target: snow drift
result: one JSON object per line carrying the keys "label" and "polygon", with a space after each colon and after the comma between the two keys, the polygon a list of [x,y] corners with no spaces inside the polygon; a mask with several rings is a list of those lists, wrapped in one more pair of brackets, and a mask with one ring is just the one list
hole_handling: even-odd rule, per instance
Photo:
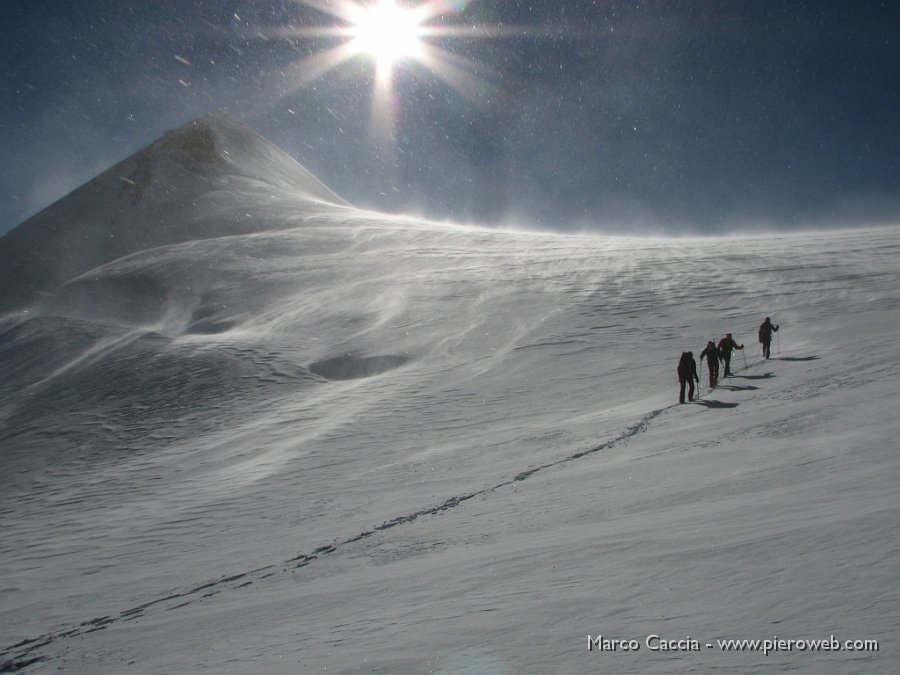
{"label": "snow drift", "polygon": [[[897,436],[900,234],[894,229],[723,239],[669,240],[511,233],[428,223],[353,210],[278,150],[235,122],[216,114],[173,132],[0,239],[4,315],[0,319],[0,564],[0,669],[96,673],[198,671],[436,673],[759,671],[890,672],[896,662],[898,477]],[[746,346],[733,377],[692,405],[677,406],[677,356],[729,331]],[[878,650],[727,650],[718,640],[774,638],[877,640]],[[760,360],[755,329],[767,314],[782,326],[772,361]],[[637,652],[587,650],[596,636],[640,642]],[[685,648],[661,652],[646,643],[652,634]]]}

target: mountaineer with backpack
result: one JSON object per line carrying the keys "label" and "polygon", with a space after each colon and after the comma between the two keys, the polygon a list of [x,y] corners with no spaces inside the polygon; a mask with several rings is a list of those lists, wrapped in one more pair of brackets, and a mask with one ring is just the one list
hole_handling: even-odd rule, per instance
{"label": "mountaineer with backpack", "polygon": [[682,353],[677,369],[680,386],[679,403],[685,403],[685,385],[689,383],[688,401],[694,401],[694,384],[695,380],[699,385],[699,378],[697,374],[696,364],[691,351]]}
{"label": "mountaineer with backpack", "polygon": [[699,356],[702,366],[702,359],[706,358],[709,374],[709,384],[710,388],[716,387],[719,371],[719,356],[717,348],[713,341],[708,341],[706,346]]}
{"label": "mountaineer with backpack", "polygon": [[730,368],[731,356],[733,349],[741,350],[745,347],[743,345],[739,345],[733,340],[731,332],[729,333],[720,341],[718,345],[719,356],[724,364],[724,373],[723,377],[728,377],[732,375]]}
{"label": "mountaineer with backpack", "polygon": [[760,326],[758,335],[759,341],[762,345],[763,355],[765,359],[770,359],[770,346],[772,338],[772,333],[779,331],[779,326],[771,323],[770,317],[766,317],[764,322]]}

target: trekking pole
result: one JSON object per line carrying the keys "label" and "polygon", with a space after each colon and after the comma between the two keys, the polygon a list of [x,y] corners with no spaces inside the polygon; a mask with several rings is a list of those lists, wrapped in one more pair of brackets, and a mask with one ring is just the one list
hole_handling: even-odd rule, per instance
{"label": "trekking pole", "polygon": [[747,367],[746,352],[747,351],[742,349],[742,354],[745,366],[745,370]]}
{"label": "trekking pole", "polygon": [[699,372],[699,376],[700,380],[698,383],[698,399],[702,392],[702,365],[703,361],[701,357],[700,361]]}
{"label": "trekking pole", "polygon": [[780,357],[780,336],[779,332],[776,331],[776,335],[778,352],[778,353]]}

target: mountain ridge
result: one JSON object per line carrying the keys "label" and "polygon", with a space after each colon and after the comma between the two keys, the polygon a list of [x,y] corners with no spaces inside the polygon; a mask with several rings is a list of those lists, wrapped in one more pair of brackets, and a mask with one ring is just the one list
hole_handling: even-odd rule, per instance
{"label": "mountain ridge", "polygon": [[4,235],[0,240],[0,284],[5,291],[0,300],[0,313],[23,309],[63,284],[99,266],[146,249],[204,238],[285,229],[285,213],[294,215],[290,223],[349,205],[291,157],[249,128],[221,111],[207,114],[165,134],[151,144],[113,166]]}

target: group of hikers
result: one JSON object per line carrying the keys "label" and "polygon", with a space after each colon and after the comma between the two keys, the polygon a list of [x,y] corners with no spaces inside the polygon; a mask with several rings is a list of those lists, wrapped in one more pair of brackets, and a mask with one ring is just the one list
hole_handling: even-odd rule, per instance
{"label": "group of hikers", "polygon": [[[701,360],[705,358],[708,366],[710,388],[715,387],[718,382],[721,362],[724,368],[723,378],[731,376],[731,359],[733,350],[743,350],[745,345],[739,345],[733,338],[730,332],[716,344],[710,340],[699,356]],[[692,352],[688,351],[682,353],[677,370],[680,387],[679,402],[684,404],[686,384],[688,388],[688,400],[693,402],[695,390],[694,382],[700,383],[695,360]],[[771,323],[770,317],[766,317],[758,332],[759,341],[762,346],[762,352],[765,359],[769,359],[771,342],[773,333],[778,332],[779,326]]]}

